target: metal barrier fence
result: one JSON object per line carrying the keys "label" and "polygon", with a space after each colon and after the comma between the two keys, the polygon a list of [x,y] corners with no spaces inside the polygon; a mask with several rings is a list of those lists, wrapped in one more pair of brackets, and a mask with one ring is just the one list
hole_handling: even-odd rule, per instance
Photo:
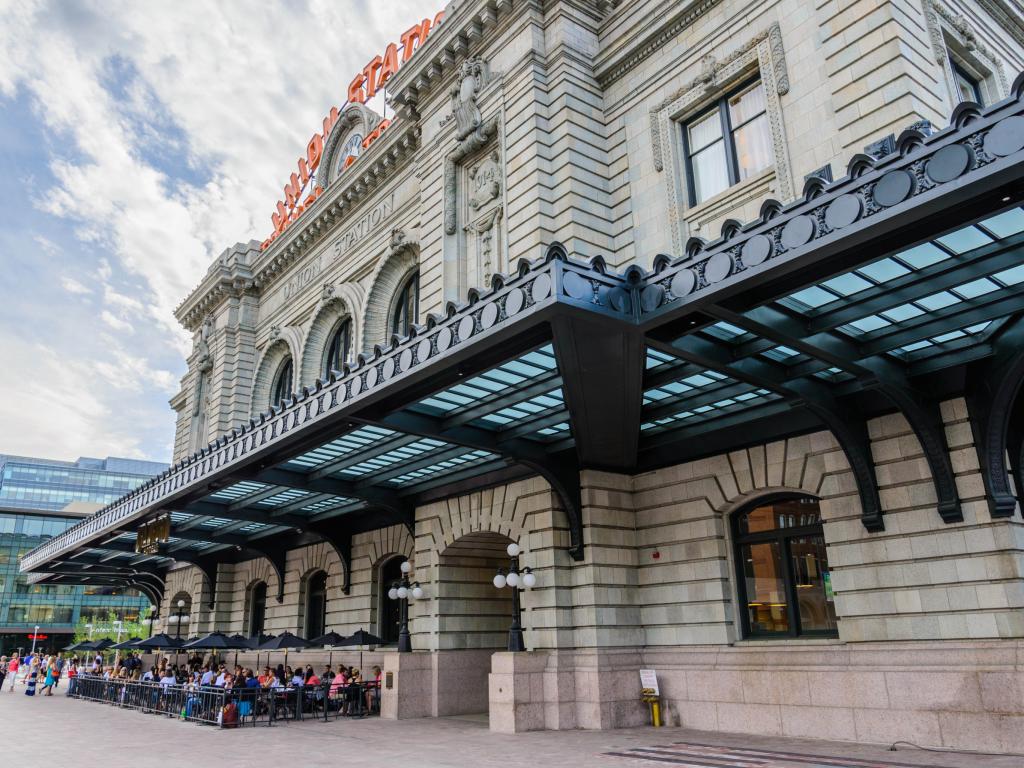
{"label": "metal barrier fence", "polygon": [[107,680],[97,676],[80,675],[71,681],[67,696],[124,708],[226,728],[262,725],[305,719],[327,720],[344,716],[362,717],[369,713],[367,706],[367,687],[360,685],[341,687],[328,683],[317,686],[266,689],[262,688],[225,689],[211,686],[181,685],[167,685],[156,682]]}

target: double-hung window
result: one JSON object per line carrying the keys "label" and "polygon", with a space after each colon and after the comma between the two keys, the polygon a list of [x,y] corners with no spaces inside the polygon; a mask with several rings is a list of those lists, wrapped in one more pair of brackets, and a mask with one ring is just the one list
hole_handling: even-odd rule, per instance
{"label": "double-hung window", "polygon": [[718,100],[715,105],[683,125],[684,152],[690,205],[696,205],[769,167],[774,161],[770,128],[766,112],[766,99],[762,82],[754,81]]}
{"label": "double-hung window", "polygon": [[951,56],[950,63],[958,98],[960,102],[970,101],[984,106],[984,97],[980,80],[969,72]]}

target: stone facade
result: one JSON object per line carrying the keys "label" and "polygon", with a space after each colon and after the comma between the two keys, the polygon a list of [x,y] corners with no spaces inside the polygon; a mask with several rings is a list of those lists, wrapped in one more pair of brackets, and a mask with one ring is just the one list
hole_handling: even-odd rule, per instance
{"label": "stone facade", "polygon": [[[581,476],[585,551],[581,562],[568,556],[569,526],[556,494],[539,477],[452,496],[417,508],[414,532],[396,526],[355,536],[350,584],[335,553],[325,543],[288,552],[282,585],[267,560],[219,566],[214,602],[198,569],[173,570],[161,616],[186,594],[195,628],[246,632],[252,584],[268,583],[266,631],[304,631],[305,583],[318,570],[328,574],[328,628],[341,633],[382,629],[382,565],[395,556],[410,559],[427,595],[410,607],[413,644],[422,654],[367,654],[363,664],[382,662],[394,681],[382,697],[385,717],[411,717],[490,711],[493,730],[604,728],[644,722],[637,670],[657,668],[669,722],[700,728],[1020,751],[1024,708],[1024,531],[1020,514],[995,520],[989,513],[965,400],[944,401],[941,413],[965,520],[944,524],[924,452],[902,416],[882,414],[867,423],[887,530],[868,533],[847,458],[829,431],[806,434],[633,476],[587,471]],[[644,0],[639,2],[464,0],[449,5],[445,22],[390,84],[399,117],[347,171],[328,167],[322,198],[265,251],[255,241],[227,249],[177,313],[196,340],[174,407],[177,413],[176,460],[269,408],[276,375],[291,358],[297,390],[324,376],[327,344],[341,321],[352,322],[353,355],[390,343],[397,291],[417,270],[420,320],[558,240],[574,255],[649,266],[657,253],[683,254],[688,237],[716,238],[723,223],[754,219],[766,197],[788,200],[800,194],[805,176],[844,162],[866,146],[923,120],[940,127],[958,98],[950,60],[972,73],[990,102],[1008,95],[1007,76],[1024,68],[1024,26],[1016,3],[925,0],[832,3]],[[743,638],[730,514],[782,490],[819,499],[838,621],[836,639],[752,640]],[[697,205],[689,205],[681,126],[731,89],[756,77],[763,83],[773,161],[768,168]],[[489,584],[509,541],[520,542],[539,585],[523,594],[527,654],[503,654],[509,601]],[[339,131],[377,124],[364,107],[348,107]]]}

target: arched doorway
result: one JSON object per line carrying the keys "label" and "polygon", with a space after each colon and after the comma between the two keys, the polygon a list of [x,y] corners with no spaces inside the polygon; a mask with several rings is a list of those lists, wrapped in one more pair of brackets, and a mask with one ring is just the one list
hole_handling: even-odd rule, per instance
{"label": "arched doorway", "polygon": [[[510,588],[497,589],[492,581],[499,569],[507,569],[510,564],[506,549],[512,540],[501,534],[483,531],[468,534],[453,542],[440,555],[438,577],[438,679],[459,679],[457,690],[449,691],[443,686],[438,686],[437,715],[484,714],[488,711],[488,676],[491,670],[491,657],[494,652],[506,650],[512,610],[512,592]],[[529,622],[524,612],[524,624],[529,629]]]}
{"label": "arched doorway", "polygon": [[387,594],[392,584],[401,580],[401,564],[406,558],[400,554],[388,558],[381,563],[378,569],[377,600],[378,601],[377,612],[378,619],[377,626],[377,634],[382,640],[384,645],[397,645],[400,617],[400,608],[399,601],[389,599]]}

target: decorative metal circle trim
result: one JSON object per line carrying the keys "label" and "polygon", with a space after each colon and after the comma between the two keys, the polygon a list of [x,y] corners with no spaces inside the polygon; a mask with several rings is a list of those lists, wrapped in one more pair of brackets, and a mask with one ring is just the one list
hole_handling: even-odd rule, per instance
{"label": "decorative metal circle trim", "polygon": [[378,382],[378,372],[376,367],[371,367],[367,372],[363,388],[363,391],[367,391],[374,387]]}
{"label": "decorative metal circle trim", "polygon": [[458,325],[458,337],[460,341],[464,341],[468,339],[473,335],[475,328],[475,321],[472,315],[467,315],[461,319]]}
{"label": "decorative metal circle trim", "polygon": [[[412,365],[413,359],[413,352],[411,348],[405,348],[400,354],[398,358],[398,363],[401,370],[405,371],[409,370]],[[425,341],[429,352],[429,340]]]}
{"label": "decorative metal circle trim", "polygon": [[665,292],[664,288],[660,285],[656,284],[646,286],[641,292],[640,303],[643,311],[650,312],[658,308],[664,300]]}
{"label": "decorative metal circle trim", "polygon": [[761,234],[751,237],[743,246],[741,252],[743,263],[747,266],[755,266],[760,264],[767,260],[771,254],[773,244],[771,239],[765,235]]}
{"label": "decorative metal circle trim", "polygon": [[487,329],[494,325],[497,321],[499,313],[498,307],[496,303],[491,302],[485,305],[480,314],[480,322],[482,329]]}
{"label": "decorative metal circle trim", "polygon": [[562,285],[565,294],[572,298],[580,300],[593,298],[593,291],[591,285],[585,278],[574,272],[568,272],[564,274]]}
{"label": "decorative metal circle trim", "polygon": [[781,242],[785,248],[790,249],[799,247],[807,243],[814,237],[816,228],[814,219],[808,215],[801,215],[789,221],[784,227],[781,234]]}
{"label": "decorative metal circle trim", "polygon": [[842,229],[856,222],[862,214],[862,205],[860,197],[854,194],[844,194],[832,201],[826,209],[825,214],[825,221],[831,230]]}
{"label": "decorative metal circle trim", "polygon": [[893,170],[883,176],[877,183],[874,189],[874,199],[881,207],[891,207],[905,200],[912,193],[914,181],[912,175],[904,170]]}
{"label": "decorative metal circle trim", "polygon": [[453,339],[453,335],[449,327],[443,327],[435,337],[436,341],[436,348],[439,353],[445,351],[451,346]]}
{"label": "decorative metal circle trim", "polygon": [[393,377],[396,369],[396,365],[394,357],[390,357],[385,360],[379,374],[381,381],[387,381]]}
{"label": "decorative metal circle trim", "polygon": [[350,397],[354,397],[359,394],[365,389],[362,377],[357,375],[353,380],[351,385],[350,392]]}
{"label": "decorative metal circle trim", "polygon": [[546,274],[539,274],[531,286],[531,296],[534,302],[539,302],[547,298],[551,292],[551,278]]}
{"label": "decorative metal circle trim", "polygon": [[708,283],[716,283],[722,281],[731,274],[733,267],[733,260],[729,253],[721,252],[712,256],[706,263],[704,269],[704,277]]}
{"label": "decorative metal circle trim", "polygon": [[417,360],[422,364],[429,358],[431,351],[431,342],[429,338],[425,338],[417,345],[416,350]]}
{"label": "decorative metal circle trim", "polygon": [[970,167],[971,157],[969,151],[961,144],[952,144],[939,149],[927,163],[926,170],[927,175],[934,181],[938,183],[943,183],[951,181],[961,176]]}
{"label": "decorative metal circle trim", "polygon": [[696,274],[690,269],[683,269],[673,277],[670,284],[670,288],[673,295],[680,298],[688,295],[695,289],[697,282]]}
{"label": "decorative metal circle trim", "polygon": [[1002,157],[1013,154],[1024,148],[1024,117],[1018,116],[1010,116],[996,124],[985,137],[984,146],[985,151],[995,156]]}
{"label": "decorative metal circle trim", "polygon": [[631,298],[629,293],[618,285],[607,291],[606,298],[608,305],[615,310],[622,313],[628,313],[631,309]]}
{"label": "decorative metal circle trim", "polygon": [[515,288],[508,293],[505,300],[505,310],[507,318],[513,316],[522,310],[525,303],[525,296],[523,291],[519,288]]}

